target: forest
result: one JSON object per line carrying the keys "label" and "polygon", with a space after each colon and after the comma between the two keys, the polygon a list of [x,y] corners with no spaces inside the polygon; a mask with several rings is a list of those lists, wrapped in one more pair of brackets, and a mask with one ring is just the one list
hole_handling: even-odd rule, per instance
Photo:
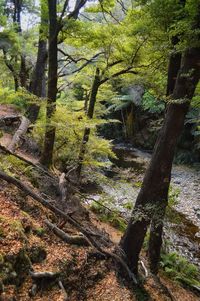
{"label": "forest", "polygon": [[0,0],[0,254],[0,301],[52,300],[57,301],[198,301],[200,297],[200,74],[200,0]]}

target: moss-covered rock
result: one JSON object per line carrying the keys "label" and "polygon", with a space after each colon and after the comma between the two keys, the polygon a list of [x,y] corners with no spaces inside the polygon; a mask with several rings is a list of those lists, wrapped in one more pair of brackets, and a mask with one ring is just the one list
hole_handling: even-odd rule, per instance
{"label": "moss-covered rock", "polygon": [[0,276],[0,282],[1,280],[3,284],[13,284],[18,286],[21,285],[25,278],[29,273],[30,270],[32,266],[30,259],[25,249],[23,248],[17,253],[19,254],[14,254],[10,255],[10,254],[5,255],[1,261],[0,265],[1,269]]}
{"label": "moss-covered rock", "polygon": [[46,259],[47,254],[46,251],[43,246],[39,245],[33,245],[32,247],[28,249],[28,254],[30,259],[32,263],[39,263]]}

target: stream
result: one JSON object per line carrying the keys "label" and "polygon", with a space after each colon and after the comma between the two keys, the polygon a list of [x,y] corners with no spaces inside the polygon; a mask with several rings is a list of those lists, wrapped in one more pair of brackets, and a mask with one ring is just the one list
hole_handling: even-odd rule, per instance
{"label": "stream", "polygon": [[[164,230],[164,240],[165,248],[170,252],[175,251],[186,258],[191,262],[195,264],[200,268],[200,182],[200,170],[193,167],[189,167],[181,165],[173,165],[171,187],[171,194],[175,195],[175,199],[165,219]],[[89,198],[95,199],[113,210],[120,211],[126,218],[130,217],[132,207],[136,199],[140,189],[145,170],[147,167],[151,157],[149,153],[134,148],[129,145],[119,144],[114,147],[114,151],[117,157],[116,159],[112,159],[112,165],[107,167],[104,172],[106,177],[100,183],[100,189],[91,191],[87,198],[90,203]]]}

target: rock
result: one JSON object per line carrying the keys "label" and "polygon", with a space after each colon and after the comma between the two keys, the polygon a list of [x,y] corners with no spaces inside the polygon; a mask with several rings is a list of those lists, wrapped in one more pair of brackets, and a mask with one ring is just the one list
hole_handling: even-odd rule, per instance
{"label": "rock", "polygon": [[27,275],[29,274],[29,270],[31,269],[32,265],[29,257],[25,249],[23,248],[17,253],[19,254],[8,254],[4,257],[2,262],[1,260],[1,270],[0,274],[1,278],[3,284],[13,284],[17,286],[21,285]]}
{"label": "rock", "polygon": [[39,263],[46,259],[47,255],[46,251],[43,246],[40,246],[34,245],[29,249],[28,250],[29,257],[32,263]]}

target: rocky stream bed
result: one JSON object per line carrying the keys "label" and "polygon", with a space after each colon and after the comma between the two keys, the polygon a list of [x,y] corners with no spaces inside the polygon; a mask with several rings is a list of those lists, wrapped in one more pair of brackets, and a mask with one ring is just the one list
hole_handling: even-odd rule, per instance
{"label": "rocky stream bed", "polygon": [[[165,221],[164,240],[166,245],[165,247],[170,251],[176,251],[193,263],[200,267],[200,182],[200,170],[194,167],[190,167],[178,165],[174,165],[172,171],[171,194],[173,199],[171,207]],[[131,212],[131,208],[137,197],[145,170],[151,157],[149,153],[138,150],[128,145],[118,145],[114,148],[117,158],[113,160],[113,165],[105,170],[106,180],[100,184],[100,189],[97,191],[92,191],[88,197],[103,202],[103,204],[114,210],[116,210],[122,213],[124,217],[128,218]]]}

